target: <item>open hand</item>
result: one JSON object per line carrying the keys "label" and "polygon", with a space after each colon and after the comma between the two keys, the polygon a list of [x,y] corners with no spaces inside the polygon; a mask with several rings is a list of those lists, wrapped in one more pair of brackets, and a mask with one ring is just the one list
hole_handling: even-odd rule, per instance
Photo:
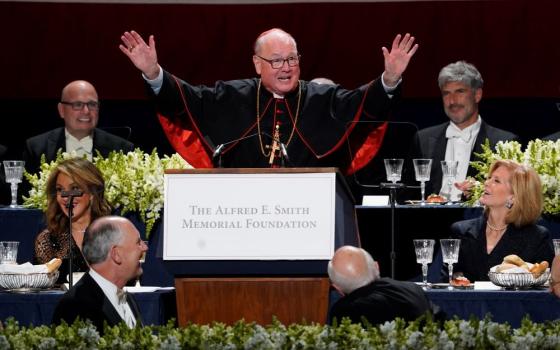
{"label": "open hand", "polygon": [[388,86],[394,86],[397,84],[403,73],[406,69],[412,56],[414,55],[418,48],[418,44],[414,44],[415,38],[408,33],[401,39],[401,34],[398,34],[393,41],[390,52],[386,47],[382,47],[382,51],[384,56],[384,61],[385,71],[383,76],[384,78],[384,83]]}
{"label": "open hand", "polygon": [[149,35],[149,44],[147,44],[141,36],[136,31],[129,31],[131,32],[126,32],[121,36],[122,44],[119,45],[120,50],[128,57],[137,68],[145,74],[148,79],[155,79],[159,73],[159,66],[157,60],[157,54],[155,46],[155,40],[153,35]]}

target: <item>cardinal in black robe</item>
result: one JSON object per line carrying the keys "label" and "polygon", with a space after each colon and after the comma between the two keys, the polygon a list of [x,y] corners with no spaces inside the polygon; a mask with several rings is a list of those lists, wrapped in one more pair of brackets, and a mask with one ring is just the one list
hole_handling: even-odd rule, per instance
{"label": "cardinal in black robe", "polygon": [[357,171],[373,158],[382,141],[386,126],[377,124],[366,132],[352,136],[354,155],[342,165],[337,152],[342,150],[357,121],[364,118],[384,119],[400,92],[401,76],[418,46],[413,44],[414,38],[408,34],[403,37],[397,35],[390,51],[383,47],[386,70],[380,78],[353,90],[346,90],[337,85],[330,85],[310,83],[299,79],[299,56],[295,41],[291,35],[279,29],[272,29],[261,34],[255,43],[254,65],[259,78],[218,82],[212,87],[192,85],[165,71],[158,65],[154,37],[150,36],[148,45],[139,34],[133,31],[124,33],[120,48],[143,73],[156,102],[159,119],[168,138],[175,149],[194,167],[272,167],[281,165],[297,167],[342,166],[347,174]]}

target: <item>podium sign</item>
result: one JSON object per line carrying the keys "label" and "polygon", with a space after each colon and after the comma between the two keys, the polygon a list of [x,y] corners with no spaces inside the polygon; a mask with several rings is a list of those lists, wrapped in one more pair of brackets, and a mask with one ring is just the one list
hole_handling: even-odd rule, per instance
{"label": "podium sign", "polygon": [[164,182],[165,190],[163,260],[329,260],[334,253],[335,241],[336,174],[332,172],[306,173],[283,173],[271,172],[255,173],[254,168],[252,173],[166,173]]}

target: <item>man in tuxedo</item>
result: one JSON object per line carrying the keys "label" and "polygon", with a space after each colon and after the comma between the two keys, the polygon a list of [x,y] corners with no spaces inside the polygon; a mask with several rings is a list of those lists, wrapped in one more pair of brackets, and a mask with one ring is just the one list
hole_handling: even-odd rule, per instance
{"label": "man in tuxedo", "polygon": [[355,323],[361,322],[364,317],[372,325],[391,321],[398,317],[409,321],[414,320],[425,314],[433,311],[433,306],[425,294],[421,287],[412,282],[397,281],[390,278],[381,278],[378,265],[366,250],[351,246],[343,246],[337,250],[328,265],[328,274],[334,288],[343,295],[332,307],[330,313],[331,323],[335,318],[339,323],[343,317],[348,317]]}
{"label": "man in tuxedo", "polygon": [[123,321],[131,328],[142,323],[138,307],[132,296],[124,292],[123,288],[128,281],[136,278],[142,274],[142,268],[139,261],[147,247],[141,239],[138,231],[128,219],[115,216],[106,216],[97,219],[89,226],[84,235],[82,252],[91,269],[61,298],[56,306],[53,316],[53,323],[59,323],[63,320],[71,324],[76,318],[89,319],[102,334],[104,321],[111,327]]}
{"label": "man in tuxedo", "polygon": [[465,177],[476,175],[476,171],[470,165],[470,161],[476,160],[474,153],[482,152],[481,145],[488,139],[492,148],[500,141],[518,140],[517,136],[510,132],[493,127],[480,118],[478,106],[483,94],[483,78],[475,66],[464,61],[459,61],[445,66],[439,73],[438,82],[442,96],[444,111],[451,121],[421,130],[414,136],[412,158],[427,158],[432,159],[432,165],[430,181],[426,185],[426,193],[435,193],[448,194],[449,190],[446,186],[442,186],[442,175],[441,160],[455,160],[459,162],[456,179],[456,185],[451,187],[451,200],[459,200],[463,192],[471,188]]}
{"label": "man in tuxedo", "polygon": [[122,151],[127,152],[132,151],[134,147],[132,143],[122,138],[96,128],[98,122],[100,105],[97,92],[92,84],[83,80],[77,80],[70,83],[62,89],[61,100],[58,104],[58,111],[60,116],[64,121],[64,127],[60,127],[27,139],[25,144],[23,158],[26,163],[26,170],[31,173],[35,173],[39,171],[41,157],[44,153],[47,162],[53,161],[56,157],[57,152],[60,148],[64,152],[76,152],[78,156],[86,155],[90,161],[98,150],[105,157],[112,151]]}

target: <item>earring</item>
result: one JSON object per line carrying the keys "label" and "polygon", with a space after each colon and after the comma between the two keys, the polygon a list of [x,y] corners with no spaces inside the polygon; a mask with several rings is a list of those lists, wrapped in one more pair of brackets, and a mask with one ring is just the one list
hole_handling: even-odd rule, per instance
{"label": "earring", "polygon": [[513,203],[511,199],[508,198],[505,203],[505,207],[508,209],[511,209],[513,207]]}

